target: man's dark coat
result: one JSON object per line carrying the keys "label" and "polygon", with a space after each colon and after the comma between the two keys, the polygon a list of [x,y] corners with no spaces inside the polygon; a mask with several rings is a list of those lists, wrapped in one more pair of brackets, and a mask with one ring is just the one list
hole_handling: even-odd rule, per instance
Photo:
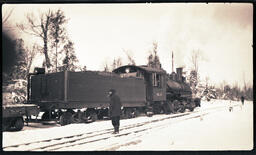
{"label": "man's dark coat", "polygon": [[110,104],[109,108],[110,112],[110,117],[114,117],[122,115],[121,114],[121,103],[120,99],[116,94],[112,94],[110,97]]}

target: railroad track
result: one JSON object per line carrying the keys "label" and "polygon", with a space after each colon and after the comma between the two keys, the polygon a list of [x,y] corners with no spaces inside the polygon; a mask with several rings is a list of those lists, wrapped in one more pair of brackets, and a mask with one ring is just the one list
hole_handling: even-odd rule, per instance
{"label": "railroad track", "polygon": [[[216,107],[212,108],[204,109],[204,111],[200,111],[188,112],[170,115],[166,115],[166,117],[159,119],[155,119],[148,121],[133,124],[124,126],[120,128],[120,134],[112,135],[113,129],[107,129],[96,131],[90,132],[86,132],[81,134],[66,136],[55,138],[25,143],[14,145],[4,146],[3,149],[5,151],[11,150],[12,151],[54,151],[66,149],[79,146],[84,145],[96,143],[108,140],[108,139],[121,137],[129,135],[132,135],[132,140],[129,140],[124,144],[115,143],[117,144],[111,144],[111,148],[100,148],[100,150],[114,150],[119,147],[123,145],[129,145],[137,143],[141,141],[137,138],[143,135],[143,132],[148,131],[152,129],[160,128],[166,125],[166,120],[171,120],[171,123],[175,123],[186,120],[191,119],[197,118],[210,113],[226,107],[220,106],[222,107]],[[158,124],[162,121],[163,123]]]}

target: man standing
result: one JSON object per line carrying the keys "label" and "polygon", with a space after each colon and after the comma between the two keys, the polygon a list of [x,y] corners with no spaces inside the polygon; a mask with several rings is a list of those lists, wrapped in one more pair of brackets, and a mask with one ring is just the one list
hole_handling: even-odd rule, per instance
{"label": "man standing", "polygon": [[241,100],[243,106],[244,104],[244,96],[241,96]]}
{"label": "man standing", "polygon": [[119,133],[120,118],[121,112],[121,102],[119,96],[116,95],[116,91],[114,89],[110,89],[109,91],[109,95],[107,95],[111,98],[110,99],[109,114],[112,121],[112,125],[114,126],[114,130],[113,134],[115,134]]}

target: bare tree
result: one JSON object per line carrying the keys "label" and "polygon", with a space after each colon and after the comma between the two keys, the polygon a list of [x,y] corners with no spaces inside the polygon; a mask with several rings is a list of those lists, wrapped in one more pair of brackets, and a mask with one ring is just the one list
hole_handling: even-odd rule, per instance
{"label": "bare tree", "polygon": [[246,99],[251,100],[253,100],[254,96],[254,90],[252,85],[248,85],[247,90],[246,88],[245,95]]}
{"label": "bare tree", "polygon": [[126,54],[129,62],[128,61],[128,65],[136,65],[135,61],[132,55],[131,56],[131,52],[132,51],[128,50],[123,49],[123,50]]}
{"label": "bare tree", "polygon": [[10,17],[11,16],[14,9],[12,9],[10,10],[4,11],[2,15],[2,31],[5,31],[6,32],[12,29],[13,27],[12,26],[8,21]]}
{"label": "bare tree", "polygon": [[207,75],[205,78],[205,85],[206,83],[205,87],[208,88],[209,84],[209,79],[210,79]]}
{"label": "bare tree", "polygon": [[197,94],[198,90],[197,88],[198,84],[198,75],[196,71],[195,70],[191,70],[193,71],[190,71],[189,79],[189,83],[192,90],[192,94],[195,95]]}
{"label": "bare tree", "polygon": [[243,90],[245,93],[247,89],[247,85],[245,79],[244,70],[243,73],[243,79],[244,85]]}
{"label": "bare tree", "polygon": [[10,9],[12,10],[5,12],[5,14],[3,14],[2,23],[2,25],[6,24],[14,9]]}
{"label": "bare tree", "polygon": [[53,15],[51,10],[48,10],[48,12],[40,14],[39,21],[35,17],[33,13],[27,14],[26,18],[26,22],[21,24],[17,24],[18,28],[25,33],[33,35],[42,39],[43,43],[43,52],[45,56],[45,64],[48,70],[51,66],[51,63],[48,55],[48,51],[49,35],[49,30],[51,22],[50,19],[52,18],[52,14]]}
{"label": "bare tree", "polygon": [[148,64],[146,65],[150,66],[153,66],[153,60],[154,58],[152,53],[151,52],[150,50],[150,54],[147,59],[148,59]]}
{"label": "bare tree", "polygon": [[155,67],[159,68],[161,66],[158,54],[157,55],[158,46],[157,42],[153,42],[153,49],[154,57],[154,61],[153,59]]}
{"label": "bare tree", "polygon": [[109,72],[110,71],[107,63],[105,63],[104,70],[104,72]]}
{"label": "bare tree", "polygon": [[[190,86],[191,86],[193,94],[196,95],[197,91],[198,93],[197,86],[198,86],[200,77],[199,72],[199,62],[202,58],[202,55],[200,51],[198,49],[197,51],[193,50],[192,52],[191,59],[191,69],[189,77]],[[207,81],[208,83],[208,80]]]}
{"label": "bare tree", "polygon": [[113,71],[116,67],[116,62],[115,57],[113,61],[111,68],[112,67],[111,71],[112,69]]}
{"label": "bare tree", "polygon": [[40,51],[39,47],[35,42],[32,48],[33,49],[26,48],[26,52],[27,51],[25,56],[25,60],[27,63],[27,70],[26,68],[27,72],[26,74],[28,74],[31,68],[32,63],[35,56],[38,50],[39,51]]}
{"label": "bare tree", "polygon": [[121,66],[122,66],[122,60],[119,56],[118,58],[113,60],[112,67],[111,71],[112,69],[112,71],[117,68]]}
{"label": "bare tree", "polygon": [[254,95],[253,97],[254,93],[253,95],[253,86],[246,82],[244,72],[243,73],[243,79],[244,85],[242,90],[242,94],[240,95],[242,95],[247,99],[253,100]]}
{"label": "bare tree", "polygon": [[191,65],[192,69],[193,70],[198,73],[198,65],[200,57],[199,50],[197,51],[193,50],[191,58],[192,66]]}
{"label": "bare tree", "polygon": [[119,56],[118,59],[116,61],[116,68],[122,66],[122,60]]}
{"label": "bare tree", "polygon": [[235,100],[239,99],[239,96],[241,96],[241,92],[237,82],[236,81],[233,85],[231,90],[233,95],[233,98],[237,99]]}

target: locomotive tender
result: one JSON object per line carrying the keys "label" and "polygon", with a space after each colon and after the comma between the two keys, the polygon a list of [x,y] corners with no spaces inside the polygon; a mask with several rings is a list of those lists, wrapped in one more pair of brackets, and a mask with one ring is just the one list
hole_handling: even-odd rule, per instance
{"label": "locomotive tender", "polygon": [[44,112],[42,119],[46,120],[51,119],[55,119],[59,120],[61,125],[65,125],[74,122],[94,121],[97,119],[102,119],[109,114],[108,113],[109,100],[107,96],[108,89],[115,89],[120,97],[122,102],[122,118],[130,118],[142,113],[149,115],[161,113],[167,113],[184,112],[186,108],[192,111],[198,105],[200,105],[200,99],[193,99],[190,87],[185,83],[185,79],[182,75],[182,68],[177,68],[177,74],[173,72],[170,76],[162,68],[155,68],[144,66],[126,65],[115,69],[112,73],[108,72],[87,71],[81,72],[75,72],[67,71],[45,74],[43,70],[37,69],[37,73],[30,74],[28,81],[28,103],[35,104],[40,106],[40,110]]}

